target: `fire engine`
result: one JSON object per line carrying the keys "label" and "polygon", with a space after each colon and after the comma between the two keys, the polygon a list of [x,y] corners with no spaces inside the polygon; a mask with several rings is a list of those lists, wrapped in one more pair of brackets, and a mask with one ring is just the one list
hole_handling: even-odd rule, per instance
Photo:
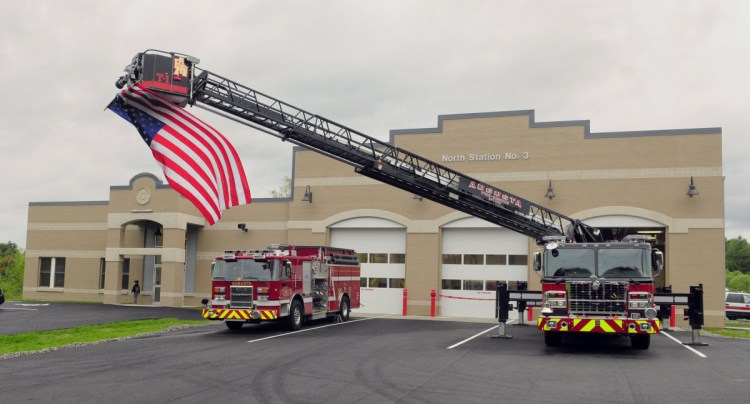
{"label": "fire engine", "polygon": [[239,329],[246,323],[259,323],[263,321],[285,321],[291,330],[299,330],[307,318],[311,320],[325,318],[348,321],[351,309],[360,307],[360,268],[357,255],[353,250],[323,246],[270,245],[267,250],[227,250],[212,263],[212,299],[203,298],[203,317],[210,320],[223,320],[229,329]]}
{"label": "fire engine", "polygon": [[[197,67],[199,59],[183,54],[149,50],[137,54],[116,83],[117,88],[137,84],[158,92],[181,106],[197,106],[299,146],[322,154],[354,167],[357,173],[531,237],[543,248],[535,254],[534,268],[541,276],[542,291],[526,300],[538,299],[544,307],[536,325],[544,332],[547,345],[559,345],[562,334],[588,332],[630,336],[634,348],[648,349],[650,336],[661,331],[657,316],[652,270],[661,271],[664,256],[644,239],[605,240],[600,230],[435,162],[289,104],[236,82]],[[229,306],[219,309],[221,301],[217,296],[232,301],[232,287],[220,285],[222,279],[215,279],[214,294],[207,316],[216,318],[228,313],[243,316]],[[295,300],[273,300],[274,286],[269,286],[268,299],[279,306],[266,315],[289,315]],[[276,307],[258,300],[262,296],[257,288],[252,291],[257,312],[245,311],[246,315],[264,316],[258,307]],[[331,288],[327,316],[341,303],[339,291]],[[298,260],[271,254],[266,260],[283,262],[291,261],[294,268]],[[315,303],[303,300],[307,316]],[[217,260],[217,268],[222,268],[231,261]],[[244,316],[230,321],[245,321]],[[258,286],[258,280],[246,280]],[[240,261],[236,253],[233,259]]]}
{"label": "fire engine", "polygon": [[573,243],[568,243],[564,237],[548,237],[544,250],[534,253],[534,269],[542,275],[542,314],[538,319],[538,328],[544,331],[547,346],[560,346],[564,333],[598,333],[630,336],[632,346],[637,349],[647,349],[650,343],[650,336],[659,332],[660,324],[654,302],[654,290],[652,273],[663,269],[663,254],[657,250],[653,250],[644,235],[630,235],[621,241]]}

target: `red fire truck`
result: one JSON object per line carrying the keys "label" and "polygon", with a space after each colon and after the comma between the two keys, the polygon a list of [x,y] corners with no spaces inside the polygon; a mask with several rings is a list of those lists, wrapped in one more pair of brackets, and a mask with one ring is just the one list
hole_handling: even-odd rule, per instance
{"label": "red fire truck", "polygon": [[291,330],[298,330],[306,319],[332,318],[348,321],[351,309],[360,307],[360,267],[357,255],[353,250],[323,246],[270,245],[267,250],[226,251],[212,263],[212,299],[203,298],[203,317],[210,320],[224,321],[229,329],[239,329],[246,323],[259,323],[263,321],[285,321]]}
{"label": "red fire truck", "polygon": [[535,253],[534,269],[542,275],[541,314],[537,321],[539,330],[544,331],[546,346],[557,346],[561,344],[563,335],[573,333],[593,333],[629,336],[633,347],[637,349],[647,349],[650,344],[650,335],[659,333],[660,325],[654,300],[655,294],[652,271],[661,271],[663,267],[663,253],[653,249],[644,235],[630,235],[619,241],[576,243],[566,242],[564,237],[546,237],[547,243],[542,251]]}

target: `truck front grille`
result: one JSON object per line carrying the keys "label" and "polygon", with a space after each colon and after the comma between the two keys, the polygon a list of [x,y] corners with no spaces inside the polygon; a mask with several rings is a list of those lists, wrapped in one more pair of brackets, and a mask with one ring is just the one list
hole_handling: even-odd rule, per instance
{"label": "truck front grille", "polygon": [[570,306],[570,315],[616,315],[625,316],[626,312],[627,282],[614,282],[604,281],[600,283],[598,290],[593,290],[591,281],[584,281],[580,282],[569,282]]}
{"label": "truck front grille", "polygon": [[230,303],[232,307],[237,308],[252,308],[253,304],[253,290],[252,286],[231,286],[230,291]]}

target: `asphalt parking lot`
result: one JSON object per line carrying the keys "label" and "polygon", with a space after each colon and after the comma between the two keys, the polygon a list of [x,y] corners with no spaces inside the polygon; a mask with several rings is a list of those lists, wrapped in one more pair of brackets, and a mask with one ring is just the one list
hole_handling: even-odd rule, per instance
{"label": "asphalt parking lot", "polygon": [[[632,350],[626,338],[604,338],[595,335],[568,337],[560,348],[545,347],[542,334],[532,326],[508,326],[511,339],[490,338],[498,332],[493,323],[403,318],[399,316],[358,317],[354,311],[352,320],[346,323],[310,322],[299,332],[288,332],[282,325],[270,323],[248,326],[233,332],[219,323],[140,338],[114,341],[0,360],[0,390],[6,402],[188,402],[203,403],[217,399],[267,403],[352,402],[376,403],[391,402],[440,403],[529,402],[694,403],[710,401],[745,402],[750,393],[750,362],[742,360],[750,349],[749,341],[714,337],[703,337],[708,346],[689,349],[679,341],[690,341],[690,332],[674,332],[654,337],[649,351]],[[25,315],[26,320],[37,321],[61,310],[74,318],[124,319],[177,313],[200,316],[195,309],[143,308],[109,306],[93,309],[87,305],[51,303]],[[0,317],[5,324],[8,307],[3,307]]]}
{"label": "asphalt parking lot", "polygon": [[13,334],[34,331],[40,331],[73,327],[83,325],[89,325],[132,320],[160,318],[172,318],[200,320],[201,316],[200,310],[189,308],[179,308],[139,305],[112,305],[60,302],[6,302],[0,306],[0,335]]}

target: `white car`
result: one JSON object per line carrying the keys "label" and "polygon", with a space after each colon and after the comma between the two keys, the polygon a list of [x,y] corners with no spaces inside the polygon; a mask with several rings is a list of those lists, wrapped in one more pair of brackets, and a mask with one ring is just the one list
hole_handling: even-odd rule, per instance
{"label": "white car", "polygon": [[726,292],[725,299],[725,315],[728,319],[733,320],[739,318],[750,318],[750,293],[734,292]]}

